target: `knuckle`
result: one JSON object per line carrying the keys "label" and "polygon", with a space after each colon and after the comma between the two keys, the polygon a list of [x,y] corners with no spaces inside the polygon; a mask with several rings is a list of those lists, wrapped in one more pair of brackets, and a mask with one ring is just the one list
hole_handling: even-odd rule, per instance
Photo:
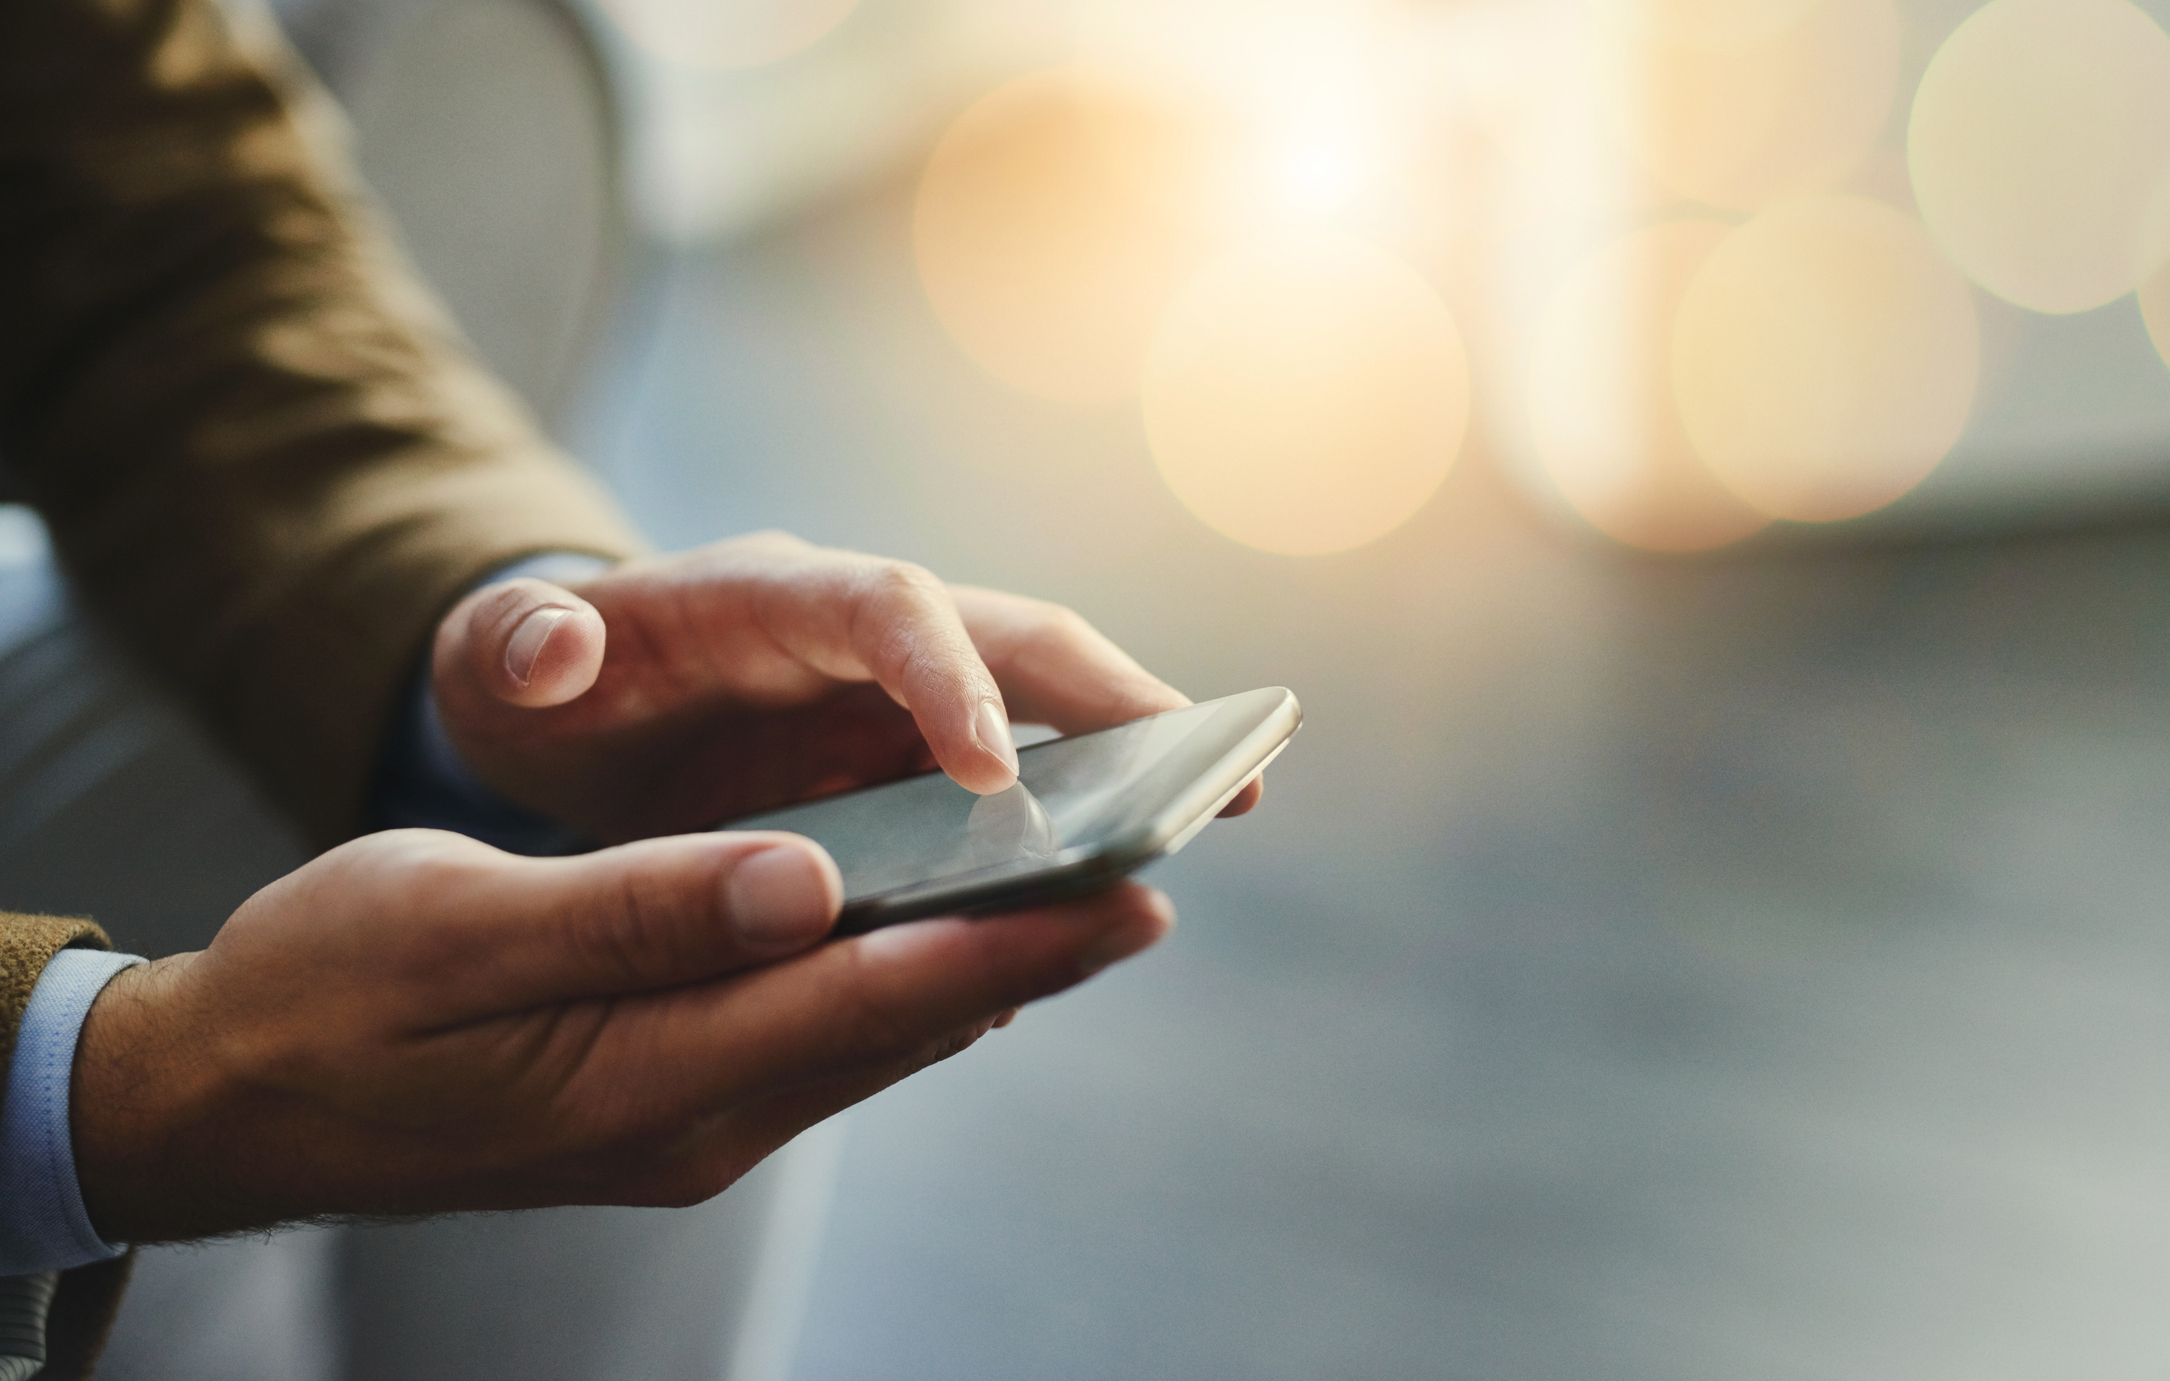
{"label": "knuckle", "polygon": [[1096,640],[1100,637],[1098,630],[1083,616],[1067,606],[1050,603],[1041,603],[1037,610],[1039,617],[1032,636],[1038,643],[1049,646],[1070,647]]}
{"label": "knuckle", "polygon": [[335,884],[345,896],[359,900],[398,936],[398,950],[412,971],[439,972],[465,958],[466,927],[439,924],[441,919],[466,912],[478,892],[488,891],[504,857],[481,843],[455,834],[428,830],[397,830],[370,836],[344,857]]}
{"label": "knuckle", "polygon": [[1014,645],[1013,653],[1028,664],[1042,668],[1075,667],[1081,660],[1094,667],[1104,666],[1105,660],[1100,654],[1105,642],[1096,628],[1081,615],[1064,606],[1046,605]]}
{"label": "knuckle", "polygon": [[878,674],[894,683],[909,683],[943,675],[953,659],[945,655],[953,641],[940,633],[941,617],[950,607],[947,588],[930,570],[909,562],[877,560],[861,576],[854,637]]}
{"label": "knuckle", "polygon": [[769,528],[748,533],[727,543],[752,547],[764,547],[794,550],[806,550],[811,545],[797,535],[781,529]]}
{"label": "knuckle", "polygon": [[675,950],[685,928],[677,923],[684,906],[677,889],[670,888],[643,869],[622,874],[611,891],[607,903],[582,909],[572,930],[571,941],[588,971],[607,973],[637,981],[653,973],[670,971]]}
{"label": "knuckle", "polygon": [[763,529],[719,541],[704,549],[734,563],[749,563],[762,574],[770,577],[799,567],[819,548],[794,534],[780,529]]}
{"label": "knuckle", "polygon": [[928,568],[909,562],[884,559],[875,563],[865,579],[873,598],[883,603],[922,607],[941,603],[947,599],[947,588]]}
{"label": "knuckle", "polygon": [[463,885],[478,876],[500,857],[496,851],[471,838],[446,831],[422,829],[400,829],[367,836],[349,857],[365,868],[383,870],[410,890],[425,892],[434,887]]}

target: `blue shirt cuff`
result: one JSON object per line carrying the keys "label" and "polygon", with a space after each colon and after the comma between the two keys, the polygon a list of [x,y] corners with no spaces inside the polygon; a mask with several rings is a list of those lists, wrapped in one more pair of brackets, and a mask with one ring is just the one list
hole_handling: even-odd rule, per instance
{"label": "blue shirt cuff", "polygon": [[[429,664],[424,660],[389,744],[371,807],[375,828],[435,828],[464,834],[510,852],[537,857],[585,852],[595,843],[576,830],[511,802],[484,784],[461,757],[446,733],[431,689]],[[597,575],[612,564],[595,556],[555,553],[525,559],[493,572],[483,585],[527,576],[567,584]]]}
{"label": "blue shirt cuff", "polygon": [[58,952],[41,973],[19,1027],[0,1116],[0,1277],[63,1270],[118,1255],[124,1248],[103,1242],[88,1219],[75,1169],[69,1115],[72,1072],[79,1030],[94,1000],[114,975],[143,959],[99,950],[69,949]]}

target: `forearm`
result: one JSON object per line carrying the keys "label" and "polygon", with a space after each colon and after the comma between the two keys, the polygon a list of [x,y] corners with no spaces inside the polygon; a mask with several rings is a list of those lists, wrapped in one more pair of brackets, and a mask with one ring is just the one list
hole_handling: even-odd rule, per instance
{"label": "forearm", "polygon": [[486,572],[536,550],[630,553],[638,544],[607,501],[544,441],[518,405],[480,369],[370,219],[341,164],[320,99],[274,43],[236,41],[210,0],[57,1],[0,7],[0,180],[10,187],[0,238],[0,449],[53,526],[62,556],[91,600],[325,838],[350,831],[401,680],[444,608]]}

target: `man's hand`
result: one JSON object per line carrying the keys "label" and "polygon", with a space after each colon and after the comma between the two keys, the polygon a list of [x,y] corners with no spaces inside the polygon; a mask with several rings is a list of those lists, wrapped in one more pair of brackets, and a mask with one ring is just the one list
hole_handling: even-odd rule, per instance
{"label": "man's hand", "polygon": [[[451,741],[484,781],[516,802],[611,842],[708,827],[721,820],[938,766],[969,790],[992,794],[1016,780],[1010,722],[1043,723],[1069,734],[1099,729],[1190,703],[1066,608],[1011,595],[944,584],[918,567],[761,533],[681,555],[633,561],[570,589],[527,578],[486,587],[469,596],[441,623],[433,658],[433,689]],[[1256,783],[1224,812],[1239,815],[1259,798]]]}
{"label": "man's hand", "polygon": [[203,950],[121,973],[93,1005],[78,1047],[72,1114],[77,1170],[93,1224],[107,1240],[144,1242],[204,1236],[322,1215],[396,1215],[581,1203],[681,1205],[711,1197],[804,1128],[974,1041],[1015,1006],[1062,989],[1157,940],[1173,921],[1165,899],[1134,883],[1079,902],[988,921],[926,921],[812,949],[834,923],[841,895],[834,864],[808,840],[777,834],[715,834],[655,840],[565,860],[522,860],[451,834],[400,830],[349,843],[256,894]]}

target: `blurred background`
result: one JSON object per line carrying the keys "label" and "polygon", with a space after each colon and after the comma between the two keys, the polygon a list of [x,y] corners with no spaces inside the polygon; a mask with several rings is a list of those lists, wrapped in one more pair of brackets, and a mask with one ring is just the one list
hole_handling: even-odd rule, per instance
{"label": "blurred background", "polygon": [[[2170,1367],[2170,733],[2170,275],[2170,4],[2051,0],[601,0],[581,10],[621,87],[622,185],[622,307],[600,320],[563,433],[665,546],[771,525],[1069,603],[1196,697],[1286,683],[1309,718],[1255,817],[1219,825],[1155,874],[1185,917],[1172,941],[853,1114],[805,1310],[776,1355],[798,1381],[892,1378],[2160,1378]],[[542,373],[574,369],[562,337],[455,299],[481,343]],[[464,190],[504,198],[547,160]]]}

